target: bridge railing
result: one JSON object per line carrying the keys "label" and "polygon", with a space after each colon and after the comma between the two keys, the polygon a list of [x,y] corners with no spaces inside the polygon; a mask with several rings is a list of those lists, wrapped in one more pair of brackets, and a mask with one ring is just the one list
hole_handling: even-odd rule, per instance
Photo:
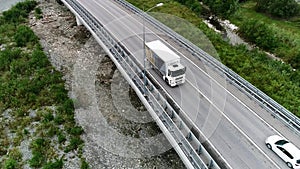
{"label": "bridge railing", "polygon": [[193,53],[201,60],[206,62],[208,66],[214,67],[221,74],[226,76],[230,82],[238,88],[249,96],[249,97],[254,99],[274,117],[279,119],[287,126],[297,134],[300,135],[300,119],[281,105],[268,96],[250,83],[230,69],[198,47],[160,22],[151,16],[146,14],[141,10],[129,3],[124,0],[114,0],[123,6],[130,10],[134,13],[143,17],[150,23],[160,29],[160,31],[164,32],[177,41],[188,50]]}
{"label": "bridge railing", "polygon": [[[87,27],[98,41],[110,53],[109,55],[122,74],[130,83],[141,99],[145,104],[150,106],[150,111],[147,106],[146,106],[152,116],[167,137],[174,148],[184,160],[183,161],[188,168],[205,169],[220,169],[220,168],[194,135],[189,128],[178,115],[173,108],[152,83],[147,78],[146,83],[146,92],[144,93],[144,86],[142,67],[126,49],[122,44],[117,41],[103,26],[103,25],[75,0],[62,0],[71,10],[75,14],[82,19],[83,24]],[[145,98],[143,94],[146,94]]]}

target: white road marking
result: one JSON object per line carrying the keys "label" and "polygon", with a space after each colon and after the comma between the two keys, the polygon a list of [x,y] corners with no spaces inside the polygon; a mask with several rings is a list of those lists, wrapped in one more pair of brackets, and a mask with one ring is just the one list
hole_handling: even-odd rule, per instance
{"label": "white road marking", "polygon": [[[172,46],[173,45],[168,44],[169,48],[170,47],[178,53],[193,65],[197,68],[203,73],[211,80],[222,88],[246,108],[254,115],[260,120],[263,122],[270,128],[279,135],[283,136],[275,129],[263,119],[259,116],[250,108],[244,103],[231,93],[223,86],[213,78],[212,77],[193,62],[185,56],[182,53]],[[195,86],[186,78],[186,81],[197,91],[207,99],[226,119],[239,131],[262,153],[270,161],[278,168],[280,168],[273,160],[268,157],[260,147],[247,135],[231,120],[230,120],[228,116],[223,112],[214,104],[213,104],[211,100],[205,95]],[[102,5],[97,2],[96,3],[109,13],[112,17],[116,18],[117,19],[112,21],[115,22],[116,20],[120,20],[120,21],[127,29],[128,30],[138,37],[138,39],[143,40],[141,37],[130,29],[127,24],[125,24],[119,19],[122,19],[116,17]],[[153,31],[146,27],[146,29],[153,33],[158,39],[160,39],[166,43],[167,43],[165,40],[155,34]],[[137,21],[138,24],[142,24],[139,21],[130,15],[128,13],[124,12],[125,13],[128,15],[124,15],[123,19],[124,18],[128,16]],[[205,139],[209,141],[206,137]],[[203,134],[203,133],[201,134],[205,137]]]}

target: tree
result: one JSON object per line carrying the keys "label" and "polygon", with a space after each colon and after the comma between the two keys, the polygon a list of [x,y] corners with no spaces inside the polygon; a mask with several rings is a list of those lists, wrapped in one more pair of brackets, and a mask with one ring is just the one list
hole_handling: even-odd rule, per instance
{"label": "tree", "polygon": [[299,6],[295,0],[257,0],[256,9],[259,12],[267,13],[270,14],[275,17],[284,18],[289,18],[298,15],[300,11],[300,7]]}
{"label": "tree", "polygon": [[202,8],[200,2],[197,0],[175,0],[178,2],[188,7],[193,11],[198,14],[200,14],[202,10]]}
{"label": "tree", "polygon": [[208,5],[212,12],[217,15],[224,18],[228,18],[231,15],[235,13],[238,9],[239,5],[238,0],[203,0],[204,4]]}
{"label": "tree", "polygon": [[249,41],[266,50],[271,51],[278,47],[280,43],[276,36],[275,32],[265,23],[261,21],[252,19],[250,20],[245,22],[240,28],[239,32],[243,34]]}
{"label": "tree", "polygon": [[299,15],[299,6],[295,0],[276,0],[275,3],[271,4],[270,9],[270,11],[269,11],[272,16],[274,16],[282,18],[289,18],[297,15],[298,13]]}

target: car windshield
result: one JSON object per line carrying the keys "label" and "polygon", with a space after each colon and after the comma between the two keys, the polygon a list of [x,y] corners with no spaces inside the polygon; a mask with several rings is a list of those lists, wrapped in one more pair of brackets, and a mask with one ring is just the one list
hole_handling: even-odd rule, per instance
{"label": "car windshield", "polygon": [[287,141],[285,140],[280,140],[274,143],[277,145],[283,145],[290,142]]}

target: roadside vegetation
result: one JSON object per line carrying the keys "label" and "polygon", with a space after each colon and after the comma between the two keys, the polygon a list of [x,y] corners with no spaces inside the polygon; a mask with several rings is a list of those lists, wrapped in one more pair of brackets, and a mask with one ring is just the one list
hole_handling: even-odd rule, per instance
{"label": "roadside vegetation", "polygon": [[[37,18],[42,18],[42,9],[36,8],[37,2],[30,0],[19,3],[7,11],[3,12],[0,18],[0,113],[0,168],[7,169],[15,169],[22,168],[26,165],[31,168],[58,169],[63,167],[66,154],[71,152],[78,155],[82,163],[80,168],[90,168],[82,156],[82,150],[83,142],[80,137],[83,132],[82,128],[76,125],[74,117],[74,110],[73,101],[69,99],[62,78],[62,74],[54,69],[51,65],[40,44],[38,38],[27,24],[29,13],[32,11]],[[24,145],[28,142],[28,147]],[[27,148],[30,153],[27,153]]]}
{"label": "roadside vegetation", "polygon": [[[199,15],[200,14],[193,11],[203,11],[207,9],[196,7],[198,8],[194,8],[189,4],[185,3],[180,0],[154,0],[150,1],[142,0],[137,1],[135,0],[126,0],[141,9],[148,9],[158,3],[163,2],[163,6],[152,10],[152,12],[157,12],[166,13],[185,19],[200,29],[211,41],[217,51],[222,62],[234,71],[271,97],[293,113],[300,117],[300,73],[299,69],[294,70],[289,64],[285,64],[279,61],[269,59],[265,53],[257,48],[250,51],[243,45],[237,46],[233,46],[222,39],[221,35],[216,33],[205,25]],[[238,17],[243,14],[236,15],[227,15],[230,16]],[[271,33],[267,38],[273,38]],[[292,43],[298,43],[295,38]],[[172,25],[170,25],[166,22],[166,24],[172,28]],[[299,33],[299,29],[294,31]],[[271,48],[277,49],[276,48],[271,45]],[[293,60],[297,57],[293,55]],[[289,51],[291,54],[293,51]]]}
{"label": "roadside vegetation", "polygon": [[[294,10],[292,8],[288,8],[286,12],[280,10],[277,15],[268,13],[262,13],[260,8],[263,8],[258,6],[258,2],[252,1],[248,1],[241,4],[240,10],[234,15],[229,19],[240,28],[239,33],[249,42],[254,44],[264,50],[274,54],[277,57],[281,58],[285,62],[291,65],[294,69],[300,69],[300,5],[297,5],[295,1],[293,1]],[[291,16],[288,12],[292,10],[297,11],[299,11]],[[281,15],[281,19],[278,15]]]}

